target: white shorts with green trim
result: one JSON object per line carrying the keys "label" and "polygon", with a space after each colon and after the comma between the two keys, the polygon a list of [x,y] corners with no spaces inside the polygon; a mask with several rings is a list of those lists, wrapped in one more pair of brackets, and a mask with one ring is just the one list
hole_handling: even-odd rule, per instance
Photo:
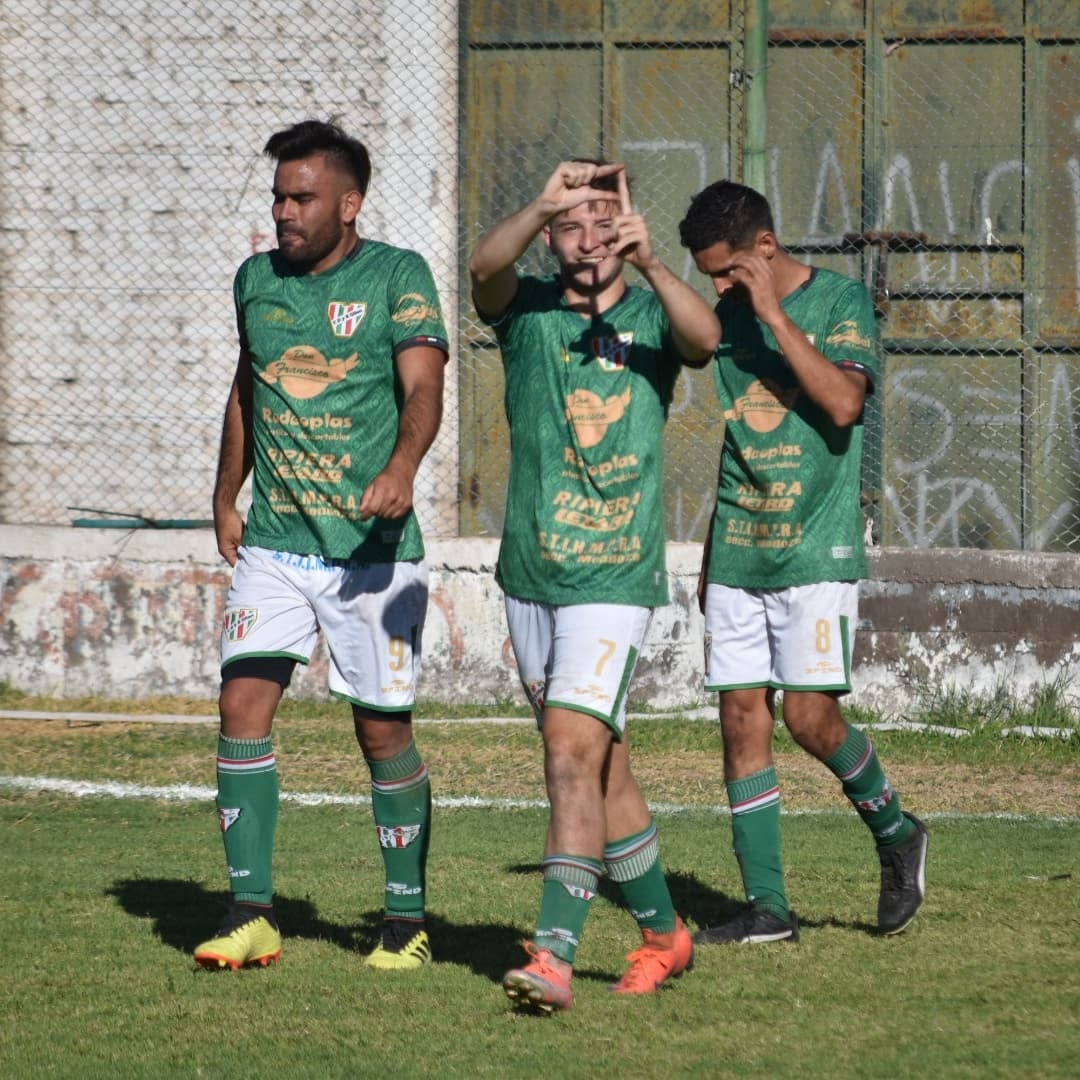
{"label": "white shorts with green trim", "polygon": [[307,665],[322,629],[330,656],[328,686],[331,694],[377,711],[405,711],[414,705],[421,660],[421,640],[428,599],[428,572],[424,562],[353,563],[241,545],[226,600],[221,639],[222,668],[242,657],[287,657]]}
{"label": "white shorts with green trim", "polygon": [[745,589],[709,583],[705,595],[705,691],[766,687],[788,691],[851,691],[851,661],[857,615],[858,587],[856,582],[825,582],[779,589]]}
{"label": "white shorts with green trim", "polygon": [[653,615],[651,608],[614,604],[549,605],[505,596],[505,605],[510,636],[520,679],[540,725],[545,705],[585,713],[609,725],[619,739],[625,729],[627,692]]}

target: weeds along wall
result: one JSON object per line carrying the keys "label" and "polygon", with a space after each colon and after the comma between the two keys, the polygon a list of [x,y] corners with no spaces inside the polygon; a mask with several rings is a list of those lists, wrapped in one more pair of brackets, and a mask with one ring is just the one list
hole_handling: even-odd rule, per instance
{"label": "weeds along wall", "polygon": [[[610,0],[366,2],[331,9],[301,2],[180,3],[176,0],[17,0],[0,4],[0,180],[0,522],[54,524],[111,513],[182,522],[207,518],[222,409],[237,351],[229,284],[241,259],[273,245],[269,198],[271,166],[258,152],[269,133],[302,117],[336,115],[371,148],[375,173],[360,222],[365,235],[419,249],[433,265],[453,341],[443,430],[418,482],[417,503],[429,536],[497,536],[502,525],[507,449],[498,349],[471,307],[463,263],[482,230],[532,197],[560,158],[588,154],[624,160],[662,257],[706,294],[675,229],[693,193],[723,175],[746,181],[770,196],[781,237],[797,257],[862,278],[876,297],[885,365],[869,408],[864,500],[873,538],[884,546],[1080,552],[1080,5],[1070,0],[954,2],[827,0]],[[701,540],[709,514],[724,416],[706,371],[682,376],[669,417],[665,489],[670,539]],[[528,271],[550,267],[539,244],[521,262]]]}

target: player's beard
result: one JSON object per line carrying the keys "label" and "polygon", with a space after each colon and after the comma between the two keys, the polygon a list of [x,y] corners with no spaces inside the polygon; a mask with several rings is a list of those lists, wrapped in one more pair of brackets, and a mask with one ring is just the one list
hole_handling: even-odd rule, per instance
{"label": "player's beard", "polygon": [[[331,253],[340,241],[340,237],[337,232],[319,231],[312,235],[300,229],[277,227],[278,250],[289,266],[300,273],[315,265]],[[301,242],[286,246],[282,245],[282,237],[295,238]]]}

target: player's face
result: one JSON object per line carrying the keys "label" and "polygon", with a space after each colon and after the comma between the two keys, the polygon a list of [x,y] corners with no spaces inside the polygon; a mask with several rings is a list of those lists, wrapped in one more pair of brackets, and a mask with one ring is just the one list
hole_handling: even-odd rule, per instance
{"label": "player's face", "polygon": [[280,254],[293,266],[311,274],[329,268],[346,255],[356,241],[355,218],[362,199],[346,175],[329,163],[322,153],[307,158],[278,163],[273,188],[273,215]]}
{"label": "player's face", "polygon": [[622,272],[623,260],[613,253],[617,234],[614,220],[620,209],[617,202],[588,202],[563,213],[552,220],[546,232],[548,243],[559,264],[564,286],[585,295],[598,294],[612,284]]}
{"label": "player's face", "polygon": [[753,251],[754,247],[734,249],[726,242],[722,241],[714,244],[693,254],[694,262],[700,271],[711,278],[717,296],[721,297],[730,292],[733,300],[749,303],[749,295],[745,287],[732,277],[732,272],[738,264],[738,258],[741,253]]}

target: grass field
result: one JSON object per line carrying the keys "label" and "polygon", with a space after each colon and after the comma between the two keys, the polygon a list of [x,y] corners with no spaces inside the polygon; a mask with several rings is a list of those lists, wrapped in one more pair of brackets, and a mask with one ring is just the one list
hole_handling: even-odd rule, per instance
{"label": "grass field", "polygon": [[[824,772],[778,733],[777,759],[785,800],[784,840],[789,890],[805,930],[799,945],[699,949],[694,970],[656,996],[627,1000],[607,993],[636,939],[635,926],[606,889],[594,904],[578,959],[574,1011],[547,1020],[510,1013],[498,981],[532,927],[539,896],[538,862],[545,826],[539,750],[531,725],[424,722],[417,731],[438,799],[429,871],[430,925],[437,963],[419,972],[387,976],[360,966],[379,925],[382,871],[370,824],[366,779],[340,708],[290,703],[275,735],[284,792],[313,796],[283,802],[276,858],[279,915],[286,941],[282,965],[265,970],[211,973],[194,970],[190,951],[214,926],[226,898],[220,838],[212,805],[214,726],[0,719],[0,927],[5,975],[0,985],[0,1076],[446,1076],[801,1077],[1076,1077],[1080,1060],[1079,735],[1064,740],[1005,737],[986,724],[968,739],[883,731],[874,738],[906,806],[925,816],[931,830],[927,902],[913,928],[895,940],[872,935],[878,868],[868,836]],[[663,856],[677,906],[692,925],[711,923],[734,911],[742,893],[730,842],[715,726],[695,721],[644,719],[633,722],[637,772],[659,819]],[[206,711],[205,703],[157,702],[158,712]],[[48,706],[0,697],[0,708]]]}

